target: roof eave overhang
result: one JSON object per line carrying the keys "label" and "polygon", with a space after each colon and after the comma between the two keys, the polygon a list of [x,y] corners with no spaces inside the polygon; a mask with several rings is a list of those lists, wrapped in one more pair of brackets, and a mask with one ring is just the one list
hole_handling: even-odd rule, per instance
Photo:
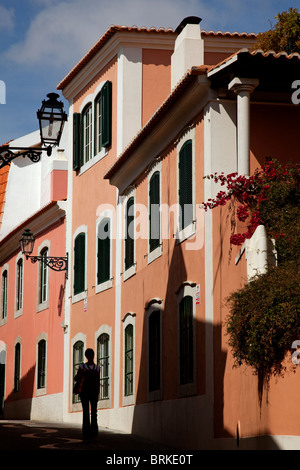
{"label": "roof eave overhang", "polygon": [[284,53],[275,54],[272,50],[265,54],[262,50],[252,51],[244,49],[223,62],[212,68],[207,75],[211,83],[212,88],[227,90],[229,83],[233,77],[248,78],[259,78],[259,86],[254,90],[253,99],[257,98],[264,99],[269,95],[273,101],[275,95],[281,101],[289,101],[292,93],[292,82],[297,79],[299,72],[300,58],[299,54],[288,55]]}
{"label": "roof eave overhang", "polygon": [[125,192],[127,187],[129,186],[147,170],[148,166],[166,150],[177,138],[182,132],[183,128],[190,124],[203,109],[208,101],[212,98],[211,93],[210,84],[205,74],[193,76],[193,80],[189,81],[189,86],[179,95],[174,97],[171,106],[161,107],[156,116],[152,118],[153,122],[145,126],[138,135],[124,151],[111,169],[104,177],[109,179],[110,183],[118,188],[121,195]]}

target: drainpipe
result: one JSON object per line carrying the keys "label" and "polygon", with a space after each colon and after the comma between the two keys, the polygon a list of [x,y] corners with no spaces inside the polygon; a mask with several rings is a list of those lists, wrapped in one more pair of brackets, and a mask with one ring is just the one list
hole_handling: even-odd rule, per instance
{"label": "drainpipe", "polygon": [[237,145],[238,161],[237,170],[240,175],[250,176],[250,95],[259,83],[259,79],[243,78],[236,77],[228,84],[228,89],[234,91],[237,95]]}

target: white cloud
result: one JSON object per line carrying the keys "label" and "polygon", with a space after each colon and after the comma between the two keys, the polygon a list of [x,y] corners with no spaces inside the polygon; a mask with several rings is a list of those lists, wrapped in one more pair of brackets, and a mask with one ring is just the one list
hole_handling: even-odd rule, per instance
{"label": "white cloud", "polygon": [[201,3],[202,0],[112,0],[108,2],[101,0],[65,0],[57,3],[57,0],[31,0],[45,7],[33,18],[25,38],[21,41],[11,46],[6,53],[6,58],[23,65],[33,65],[46,64],[53,67],[59,67],[63,64],[73,66],[82,56],[102,35],[111,24],[123,24],[129,26],[135,25],[140,26],[171,27],[176,28],[179,23],[185,16],[194,15],[211,15],[211,11]]}
{"label": "white cloud", "polygon": [[0,5],[0,30],[4,30],[9,31],[13,29],[14,27],[14,12],[13,8],[6,8]]}

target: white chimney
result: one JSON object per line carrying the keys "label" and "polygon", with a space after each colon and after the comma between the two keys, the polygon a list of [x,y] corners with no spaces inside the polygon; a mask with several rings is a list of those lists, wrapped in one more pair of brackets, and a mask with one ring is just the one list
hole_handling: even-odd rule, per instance
{"label": "white chimney", "polygon": [[171,59],[171,88],[173,89],[191,67],[203,65],[204,61],[204,42],[201,38],[201,33],[200,26],[201,18],[192,16],[184,19],[177,28],[176,31],[178,35],[175,42],[175,47]]}

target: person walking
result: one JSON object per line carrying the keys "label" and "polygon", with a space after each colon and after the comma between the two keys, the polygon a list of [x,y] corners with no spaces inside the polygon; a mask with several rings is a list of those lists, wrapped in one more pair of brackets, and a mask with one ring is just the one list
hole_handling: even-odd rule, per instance
{"label": "person walking", "polygon": [[94,353],[93,349],[89,348],[85,352],[85,356],[88,362],[80,364],[78,371],[74,379],[75,383],[74,392],[78,393],[82,404],[83,416],[82,428],[83,440],[85,442],[97,438],[98,434],[97,411],[97,405],[100,387],[100,366],[94,363]]}

